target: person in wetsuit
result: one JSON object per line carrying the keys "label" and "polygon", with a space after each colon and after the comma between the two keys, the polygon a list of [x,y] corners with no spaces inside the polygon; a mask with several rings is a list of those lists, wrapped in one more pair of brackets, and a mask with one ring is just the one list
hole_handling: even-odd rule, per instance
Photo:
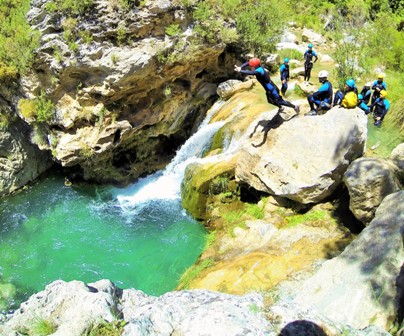
{"label": "person in wetsuit", "polygon": [[369,106],[365,103],[364,98],[362,94],[359,94],[358,97],[358,104],[357,106],[364,111],[366,115],[370,113],[370,111]]}
{"label": "person in wetsuit", "polygon": [[367,105],[369,103],[371,96],[372,92],[371,87],[373,85],[372,82],[369,82],[364,85],[360,93],[362,95],[363,99],[363,103]]}
{"label": "person in wetsuit", "polygon": [[357,107],[358,103],[357,89],[355,83],[356,82],[352,79],[348,79],[345,83],[344,90],[338,90],[335,95],[334,98],[333,102],[333,106],[339,105],[345,108],[353,108]]}
{"label": "person in wetsuit", "polygon": [[[254,75],[258,81],[262,86],[265,90],[268,103],[276,106],[279,108],[278,112],[282,112],[284,108],[282,106],[292,107],[299,114],[299,106],[295,105],[290,102],[283,99],[281,95],[278,87],[274,84],[269,75],[267,71],[262,67],[261,62],[258,58],[253,58],[240,66],[235,65],[235,71],[243,74],[250,75]],[[245,70],[246,67],[250,67],[251,70]]]}
{"label": "person in wetsuit", "polygon": [[380,73],[377,78],[378,79],[374,81],[371,90],[372,88],[373,92],[371,100],[371,106],[375,101],[376,99],[380,97],[380,92],[383,90],[387,90],[387,86],[385,82],[383,81],[384,77],[385,76],[381,73]]}
{"label": "person in wetsuit", "polygon": [[313,116],[318,114],[318,109],[325,110],[329,110],[331,107],[333,93],[333,89],[331,84],[328,80],[329,73],[325,70],[321,70],[319,74],[319,82],[322,84],[318,91],[317,91],[312,94],[308,95],[307,99],[311,109],[308,113],[304,114],[306,115]]}
{"label": "person in wetsuit", "polygon": [[381,94],[379,96],[369,107],[371,111],[373,110],[374,125],[380,127],[381,127],[382,122],[390,107],[390,102],[386,99],[387,95],[387,91],[385,90],[381,90],[379,94]]}
{"label": "person in wetsuit", "polygon": [[285,57],[284,62],[280,67],[280,77],[282,85],[281,88],[281,92],[283,96],[285,95],[288,87],[288,81],[290,76],[289,71],[289,59]]}
{"label": "person in wetsuit", "polygon": [[[307,83],[309,82],[311,74],[311,71],[313,67],[313,64],[317,61],[318,57],[316,53],[312,48],[313,48],[313,45],[310,43],[308,46],[308,48],[304,54],[304,82]],[[314,62],[313,59],[313,58],[315,58]]]}

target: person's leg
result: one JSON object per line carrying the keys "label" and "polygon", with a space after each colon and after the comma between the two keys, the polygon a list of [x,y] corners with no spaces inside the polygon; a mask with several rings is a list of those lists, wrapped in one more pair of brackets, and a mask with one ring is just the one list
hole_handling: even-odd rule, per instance
{"label": "person's leg", "polygon": [[281,91],[282,95],[285,95],[286,92],[288,87],[287,83],[286,79],[284,83],[282,83]]}
{"label": "person's leg", "polygon": [[272,105],[276,106],[276,107],[280,108],[281,106],[276,98],[276,97],[272,96],[274,95],[270,93],[272,92],[266,91],[267,102]]}
{"label": "person's leg", "polygon": [[311,110],[315,110],[314,103],[314,99],[312,94],[309,94],[307,98]]}
{"label": "person's leg", "polygon": [[335,93],[335,94],[333,102],[333,106],[339,105],[341,103],[344,96],[343,92],[339,90]]}
{"label": "person's leg", "polygon": [[308,67],[307,82],[309,82],[311,75],[311,71],[313,66],[311,62],[310,64],[309,62]]}
{"label": "person's leg", "polygon": [[307,80],[308,74],[308,66],[305,62],[304,67],[304,82],[308,81]]}

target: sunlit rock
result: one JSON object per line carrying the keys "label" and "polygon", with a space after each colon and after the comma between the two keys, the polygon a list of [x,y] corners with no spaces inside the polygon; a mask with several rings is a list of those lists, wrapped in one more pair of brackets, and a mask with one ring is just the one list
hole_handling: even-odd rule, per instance
{"label": "sunlit rock", "polygon": [[256,189],[275,195],[285,197],[304,204],[318,202],[331,195],[336,188],[342,183],[342,178],[350,162],[362,155],[364,150],[367,133],[367,117],[358,109],[349,110],[337,107],[320,116],[296,118],[286,121],[279,115],[274,118],[274,114],[262,114],[250,127],[252,138],[244,143],[236,169],[236,179],[251,186]]}
{"label": "sunlit rock", "polygon": [[402,169],[395,164],[393,160],[376,158],[359,158],[351,163],[344,175],[344,180],[349,192],[350,198],[350,208],[356,218],[367,225],[373,218],[377,208],[386,196],[400,190],[404,187],[400,182],[399,175],[402,174]]}

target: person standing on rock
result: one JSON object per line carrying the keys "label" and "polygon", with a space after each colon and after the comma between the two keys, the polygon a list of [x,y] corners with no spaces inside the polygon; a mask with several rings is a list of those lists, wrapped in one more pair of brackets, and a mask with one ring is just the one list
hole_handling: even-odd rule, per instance
{"label": "person standing on rock", "polygon": [[353,108],[357,107],[358,103],[357,89],[355,83],[356,82],[352,79],[348,79],[345,83],[344,90],[338,90],[335,95],[334,97],[333,106],[339,105],[345,108]]}
{"label": "person standing on rock", "polygon": [[390,107],[390,102],[386,99],[387,95],[387,91],[386,90],[382,90],[381,89],[379,98],[376,99],[369,107],[371,111],[373,110],[374,125],[380,127],[381,127],[382,122]]}
{"label": "person standing on rock", "polygon": [[322,84],[318,91],[317,91],[312,94],[308,95],[307,99],[311,109],[308,113],[304,115],[314,116],[318,114],[318,109],[325,110],[329,110],[331,107],[333,93],[333,89],[331,84],[328,80],[329,73],[325,70],[321,70],[319,74],[319,82]]}
{"label": "person standing on rock", "polygon": [[[313,65],[318,59],[318,57],[316,53],[312,48],[313,48],[313,45],[310,43],[308,46],[308,48],[304,54],[304,83],[307,84],[308,84],[310,79],[311,73],[312,67],[313,69]],[[314,56],[315,60],[313,62],[313,58]]]}
{"label": "person standing on rock", "polygon": [[282,85],[281,88],[281,92],[283,96],[285,96],[288,86],[289,76],[290,78],[289,69],[289,60],[288,58],[284,58],[284,62],[280,67],[280,77]]}
{"label": "person standing on rock", "polygon": [[[299,106],[295,105],[288,101],[284,100],[280,94],[279,88],[274,84],[269,75],[267,71],[262,67],[260,59],[256,58],[252,58],[247,62],[239,66],[235,65],[235,71],[243,74],[256,76],[256,78],[265,90],[268,103],[276,106],[279,108],[278,113],[284,110],[283,106],[290,107],[294,109],[296,113],[299,113]],[[243,70],[247,67],[250,67],[251,70]]]}

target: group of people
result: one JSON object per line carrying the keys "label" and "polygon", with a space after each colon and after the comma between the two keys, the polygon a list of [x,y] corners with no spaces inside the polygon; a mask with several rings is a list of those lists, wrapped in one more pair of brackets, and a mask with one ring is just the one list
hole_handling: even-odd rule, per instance
{"label": "group of people", "polygon": [[[310,111],[304,115],[317,115],[319,110],[326,111],[333,107],[338,105],[347,108],[354,108],[358,106],[367,114],[373,112],[374,121],[374,125],[380,127],[385,116],[390,107],[390,103],[387,99],[387,88],[383,74],[379,74],[376,80],[372,83],[367,83],[359,94],[354,79],[348,79],[345,83],[344,90],[338,90],[333,99],[333,89],[332,85],[328,79],[329,75],[326,70],[321,70],[318,75],[321,86],[316,92],[308,95],[307,99],[310,106]],[[235,71],[248,75],[254,75],[265,90],[268,103],[279,107],[278,113],[284,110],[284,106],[293,108],[299,114],[299,106],[283,99],[288,88],[288,82],[290,77],[289,68],[289,59],[285,58],[283,63],[280,67],[281,91],[272,81],[267,70],[262,66],[261,61],[257,58],[253,58],[239,66],[235,66]],[[304,54],[304,84],[309,82],[313,65],[317,61],[318,57],[316,53],[313,49],[313,45],[309,43],[308,48]],[[249,66],[250,70],[245,69]]]}

